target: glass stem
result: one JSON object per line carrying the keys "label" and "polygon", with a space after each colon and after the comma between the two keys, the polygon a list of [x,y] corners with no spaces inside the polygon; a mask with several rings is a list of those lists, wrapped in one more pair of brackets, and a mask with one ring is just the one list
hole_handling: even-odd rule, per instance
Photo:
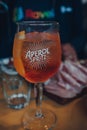
{"label": "glass stem", "polygon": [[43,88],[42,83],[38,83],[34,85],[35,90],[36,104],[36,111],[35,116],[39,118],[43,116],[41,108],[42,104],[43,90]]}

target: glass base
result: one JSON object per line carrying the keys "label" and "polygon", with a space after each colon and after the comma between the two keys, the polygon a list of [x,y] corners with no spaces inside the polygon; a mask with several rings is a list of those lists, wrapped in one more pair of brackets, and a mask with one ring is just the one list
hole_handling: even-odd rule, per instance
{"label": "glass base", "polygon": [[35,115],[36,111],[36,109],[30,109],[32,110],[28,110],[24,115],[23,120],[23,126],[25,130],[52,130],[52,129],[56,124],[56,118],[55,114],[51,111],[47,109],[43,110],[42,108],[42,114],[43,112],[42,116],[38,116],[38,117]]}

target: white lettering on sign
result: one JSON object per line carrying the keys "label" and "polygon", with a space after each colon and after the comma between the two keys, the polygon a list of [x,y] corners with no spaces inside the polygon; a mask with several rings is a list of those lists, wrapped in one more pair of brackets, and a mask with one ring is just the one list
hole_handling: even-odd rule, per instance
{"label": "white lettering on sign", "polygon": [[30,62],[38,62],[46,60],[46,56],[50,54],[49,49],[48,48],[44,48],[44,49],[37,50],[35,51],[31,51],[29,50],[26,54],[26,58],[30,59]]}

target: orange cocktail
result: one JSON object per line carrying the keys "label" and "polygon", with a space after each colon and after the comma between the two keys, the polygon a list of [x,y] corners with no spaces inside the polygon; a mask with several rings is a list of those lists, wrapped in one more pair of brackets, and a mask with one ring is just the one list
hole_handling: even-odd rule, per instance
{"label": "orange cocktail", "polygon": [[34,84],[35,91],[36,103],[36,108],[29,109],[24,115],[23,119],[23,123],[24,129],[31,130],[36,130],[36,127],[39,130],[47,130],[51,129],[55,126],[56,122],[56,117],[55,113],[50,111],[50,110],[45,109],[41,109],[42,96],[43,92],[43,83],[41,82],[44,82],[53,76],[57,71],[60,65],[61,61],[61,48],[59,32],[59,23],[55,21],[22,21],[18,23],[17,24],[17,32],[14,39],[13,53],[14,65],[19,74],[23,77],[28,81]]}
{"label": "orange cocktail", "polygon": [[26,35],[24,31],[21,31],[15,35],[14,44],[13,54],[14,60],[14,65],[19,74],[25,78],[27,80],[34,83],[40,82],[44,82],[45,81],[49,78],[53,76],[59,67],[60,66],[61,58],[61,53],[60,38],[58,33],[39,32],[34,32],[26,33]]}

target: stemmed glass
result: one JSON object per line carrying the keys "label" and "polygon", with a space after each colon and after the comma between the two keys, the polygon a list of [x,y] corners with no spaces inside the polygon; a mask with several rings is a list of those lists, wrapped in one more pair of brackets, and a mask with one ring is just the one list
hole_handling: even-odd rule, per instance
{"label": "stemmed glass", "polygon": [[43,89],[43,83],[49,79],[51,77],[57,72],[61,62],[61,48],[59,30],[59,23],[58,23],[55,21],[24,21],[17,23],[17,33],[15,34],[13,50],[14,65],[19,74],[25,78],[28,81],[35,84],[34,85],[34,86],[36,90],[36,109],[30,109],[24,114],[23,121],[24,128],[27,130],[49,130],[53,128],[56,122],[56,117],[54,113],[49,110],[41,108],[42,97]]}

